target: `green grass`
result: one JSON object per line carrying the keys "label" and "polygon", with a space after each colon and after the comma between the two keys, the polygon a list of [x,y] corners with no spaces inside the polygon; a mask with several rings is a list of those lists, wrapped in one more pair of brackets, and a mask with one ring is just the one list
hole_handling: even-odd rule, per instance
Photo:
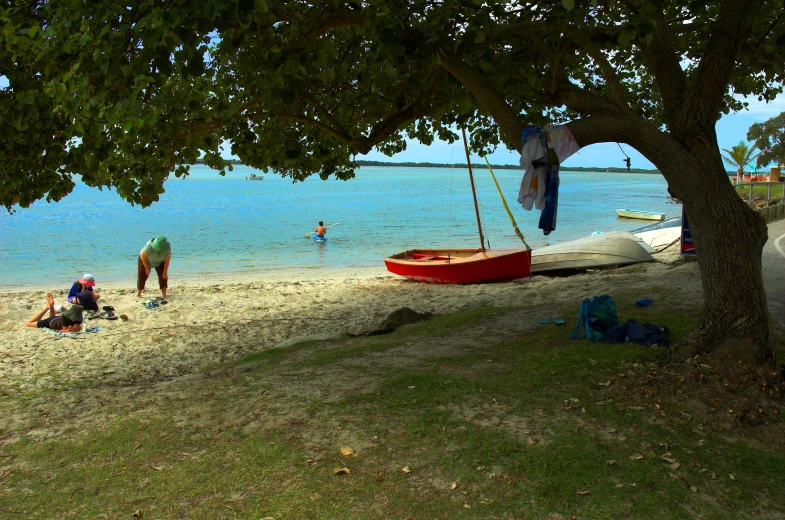
{"label": "green grass", "polygon": [[[720,434],[696,435],[697,419],[681,415],[678,403],[662,403],[662,409],[598,397],[598,384],[653,360],[658,349],[569,340],[574,308],[561,309],[567,326],[537,326],[521,337],[501,340],[485,333],[488,321],[508,315],[530,320],[531,313],[521,308],[481,308],[402,328],[391,335],[299,344],[287,349],[268,350],[242,359],[243,374],[214,376],[178,389],[192,398],[161,395],[154,406],[132,402],[114,405],[116,419],[48,442],[24,431],[19,441],[0,448],[0,479],[0,512],[26,518],[127,518],[138,509],[144,518],[542,518],[551,513],[582,518],[733,519],[785,513],[785,454],[777,449]],[[478,346],[422,358],[417,363],[384,370],[365,388],[331,399],[296,391],[317,379],[328,389],[330,371],[342,371],[368,378],[370,356],[394,355],[392,348],[410,344],[422,354],[429,344],[449,345],[468,335],[481,339]],[[668,310],[666,296],[657,295],[657,305],[643,310],[624,303],[631,297],[616,298],[620,317],[667,324],[675,340],[697,324],[698,309]],[[667,451],[682,465],[676,470],[659,457]],[[344,457],[338,449],[346,444],[358,450],[358,457]],[[287,378],[292,387],[281,387],[276,376],[291,373],[303,375]],[[333,468],[347,466],[351,474],[333,475]]]}
{"label": "green grass", "polygon": [[[766,200],[768,193],[768,184],[754,185],[757,183],[753,183],[753,200]],[[783,194],[783,185],[781,184],[771,185],[771,198],[782,198]],[[741,186],[735,188],[738,194],[746,201],[749,196],[749,185]]]}

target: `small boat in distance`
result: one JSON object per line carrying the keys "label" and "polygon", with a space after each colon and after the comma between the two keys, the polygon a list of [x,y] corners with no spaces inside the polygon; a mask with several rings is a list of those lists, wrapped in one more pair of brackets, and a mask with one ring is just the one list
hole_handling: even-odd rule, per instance
{"label": "small boat in distance", "polygon": [[508,281],[526,277],[529,273],[531,258],[531,250],[483,250],[479,248],[468,249],[416,249],[393,255],[384,260],[389,272],[417,281],[440,284],[464,284]]}
{"label": "small boat in distance", "polygon": [[263,180],[264,176],[262,175],[258,176],[255,174],[251,174],[250,176],[246,176],[245,179],[246,180],[256,181],[258,180],[259,181]]}
{"label": "small boat in distance", "polygon": [[662,221],[665,217],[665,213],[656,213],[639,211],[633,210],[621,209],[617,209],[616,212],[619,217],[639,219],[650,220]]}

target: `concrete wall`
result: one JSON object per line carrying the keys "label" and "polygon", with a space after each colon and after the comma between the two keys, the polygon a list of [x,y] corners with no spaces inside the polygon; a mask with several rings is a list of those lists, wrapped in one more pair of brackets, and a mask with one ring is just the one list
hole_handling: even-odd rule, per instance
{"label": "concrete wall", "polygon": [[780,203],[766,208],[762,208],[755,210],[758,213],[763,217],[766,222],[769,222],[785,218],[785,204]]}

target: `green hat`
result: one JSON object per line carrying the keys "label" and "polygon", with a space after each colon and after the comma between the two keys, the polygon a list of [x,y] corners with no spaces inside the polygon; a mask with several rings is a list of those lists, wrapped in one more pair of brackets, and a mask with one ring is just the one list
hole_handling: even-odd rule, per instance
{"label": "green hat", "polygon": [[82,323],[83,319],[82,317],[83,311],[83,307],[80,305],[72,305],[62,314],[62,318],[63,317],[74,323]]}
{"label": "green hat", "polygon": [[168,252],[170,249],[170,245],[167,239],[164,235],[160,235],[154,239],[151,244],[152,248],[159,252]]}

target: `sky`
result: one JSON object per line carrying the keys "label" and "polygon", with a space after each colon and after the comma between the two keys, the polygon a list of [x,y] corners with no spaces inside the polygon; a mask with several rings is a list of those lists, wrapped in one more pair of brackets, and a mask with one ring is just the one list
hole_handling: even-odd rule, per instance
{"label": "sky", "polygon": [[[720,149],[731,147],[746,139],[747,131],[752,124],[763,122],[785,111],[785,94],[781,94],[770,103],[760,102],[753,98],[745,99],[749,104],[749,109],[726,115],[717,122],[716,129]],[[397,154],[391,158],[374,150],[365,156],[358,156],[357,160],[371,160],[391,162],[411,162],[460,163],[466,161],[461,141],[449,145],[446,141],[436,141],[430,146],[425,146],[416,141],[409,140],[407,144],[407,150]],[[625,157],[617,144],[613,143],[594,144],[582,149],[563,163],[563,167],[625,167]],[[489,161],[493,164],[518,164],[520,154],[510,151],[502,146],[489,156]],[[641,168],[654,169],[655,167],[639,153],[627,145],[620,145],[625,153],[631,157],[631,168]],[[472,162],[482,160],[477,156],[472,156]]]}

